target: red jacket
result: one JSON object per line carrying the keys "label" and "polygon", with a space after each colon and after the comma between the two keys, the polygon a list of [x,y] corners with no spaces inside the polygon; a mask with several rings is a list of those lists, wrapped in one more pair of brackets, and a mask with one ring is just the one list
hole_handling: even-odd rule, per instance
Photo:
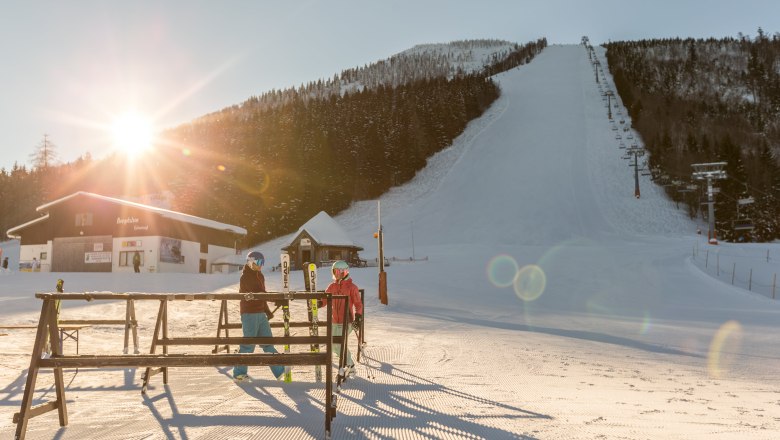
{"label": "red jacket", "polygon": [[[350,299],[350,315],[352,321],[355,314],[363,314],[363,308],[358,287],[353,283],[351,278],[331,283],[324,292],[336,295],[348,295]],[[344,300],[334,298],[332,310],[333,324],[344,324]],[[328,305],[327,299],[324,299],[324,306]]]}

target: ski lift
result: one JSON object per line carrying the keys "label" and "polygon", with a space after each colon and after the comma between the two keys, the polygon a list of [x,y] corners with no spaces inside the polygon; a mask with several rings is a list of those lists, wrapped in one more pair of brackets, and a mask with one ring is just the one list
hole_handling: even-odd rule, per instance
{"label": "ski lift", "polygon": [[612,125],[614,126],[612,126],[612,131],[616,131],[618,130],[617,126]]}
{"label": "ski lift", "polygon": [[634,138],[632,134],[628,134],[627,137],[627,139],[632,139]]}
{"label": "ski lift", "polygon": [[749,205],[755,202],[754,198],[750,195],[749,197],[743,198],[737,200],[737,220],[732,221],[732,226],[735,231],[752,231],[754,228],[754,224],[750,218],[740,218],[739,209],[744,206]]}
{"label": "ski lift", "polygon": [[732,222],[732,226],[735,231],[751,231],[754,229],[754,225],[751,219],[746,218],[744,219],[735,220]]}
{"label": "ski lift", "polygon": [[615,139],[619,140],[623,138],[622,137],[620,134],[616,134]]}

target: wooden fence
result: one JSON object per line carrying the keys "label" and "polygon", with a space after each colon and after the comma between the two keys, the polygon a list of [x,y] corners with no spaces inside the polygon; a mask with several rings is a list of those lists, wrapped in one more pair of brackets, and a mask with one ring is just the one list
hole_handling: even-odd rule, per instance
{"label": "wooden fence", "polygon": [[[279,303],[300,299],[309,300],[332,299],[344,299],[345,316],[349,317],[349,297],[321,292],[256,293],[189,293],[185,294],[149,293],[39,293],[35,296],[43,301],[20,411],[14,415],[13,421],[17,424],[15,440],[24,440],[29,419],[53,410],[58,410],[60,426],[66,426],[68,422],[63,375],[63,368],[91,367],[96,368],[135,367],[144,368],[142,393],[146,392],[150,378],[159,373],[163,373],[163,383],[168,384],[168,368],[241,365],[254,366],[289,365],[325,365],[326,371],[325,431],[329,438],[331,430],[331,421],[336,415],[336,399],[333,393],[333,369],[331,363],[334,339],[332,332],[332,313],[327,313],[326,336],[241,337],[220,337],[218,332],[217,337],[168,337],[168,304],[177,301],[223,300],[223,307],[229,300],[258,299]],[[54,341],[59,331],[56,302],[65,300],[122,300],[133,301],[146,300],[159,301],[159,307],[149,355],[64,355],[58,344],[53,344],[51,357],[42,359],[47,337]],[[325,352],[294,353],[232,353],[218,354],[216,348],[212,354],[168,354],[168,347],[180,345],[213,345],[217,347],[233,344],[290,345],[325,345]],[[54,372],[56,399],[36,406],[31,406],[38,374],[41,368],[51,368]],[[346,325],[350,324],[348,317],[342,334],[338,338],[342,348],[338,365],[339,371],[343,371],[347,339]],[[162,354],[155,353],[158,346],[162,347]],[[125,321],[131,321],[129,310]],[[136,321],[133,308],[132,321]],[[126,325],[125,342],[128,329]]]}

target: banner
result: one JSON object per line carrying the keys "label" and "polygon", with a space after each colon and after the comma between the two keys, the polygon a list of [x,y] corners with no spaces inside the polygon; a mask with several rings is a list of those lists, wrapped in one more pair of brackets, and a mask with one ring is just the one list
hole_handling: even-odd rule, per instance
{"label": "banner", "polygon": [[160,261],[168,263],[183,264],[184,262],[184,258],[181,253],[181,240],[166,238],[161,238],[160,249]]}

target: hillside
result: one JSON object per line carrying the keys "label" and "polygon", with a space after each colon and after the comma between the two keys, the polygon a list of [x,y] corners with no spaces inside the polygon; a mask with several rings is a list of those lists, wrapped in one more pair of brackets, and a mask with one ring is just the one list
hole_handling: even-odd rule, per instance
{"label": "hillside", "polygon": [[[777,302],[709,277],[692,260],[691,249],[706,246],[685,213],[645,176],[641,182],[642,197],[634,198],[633,176],[614,138],[585,48],[573,46],[549,46],[534,62],[495,76],[502,96],[449,147],[435,155],[413,180],[381,197],[387,256],[408,257],[413,252],[427,260],[410,263],[395,261],[388,269],[390,305],[378,304],[375,268],[352,269],[352,277],[366,290],[367,358],[340,398],[333,438],[593,439],[602,438],[771,439],[780,428],[779,388],[774,379],[780,372],[780,307]],[[159,439],[262,438],[323,439],[322,386],[314,382],[311,368],[294,368],[294,384],[276,383],[266,368],[249,368],[255,382],[243,386],[230,381],[227,368],[173,369],[168,387],[157,381],[146,398],[139,398],[139,370],[67,371],[69,427],[58,429],[55,412],[31,420],[28,439],[138,438]],[[237,277],[156,274],[144,277],[67,274],[66,289],[74,291],[112,289],[129,285],[140,291],[235,291]],[[0,437],[12,432],[11,415],[18,407],[31,336],[0,337],[1,382]],[[36,303],[19,292],[46,289],[59,274],[4,274],[0,290],[3,321],[34,322]],[[172,305],[170,319],[173,334],[213,335],[218,311],[217,304]],[[369,255],[375,251],[376,201],[357,202],[336,218]],[[121,328],[85,330],[80,350],[116,351],[122,336]],[[116,315],[124,311],[122,304],[92,304],[65,306],[67,316]],[[156,305],[138,306],[142,340],[148,343]],[[260,245],[272,265],[286,237]],[[710,252],[743,251],[755,246],[723,244]],[[266,273],[270,290],[280,288],[279,273]],[[38,388],[40,398],[51,394],[49,375]],[[302,288],[301,272],[293,272],[293,289]],[[295,303],[293,313],[305,313],[303,306]]]}

